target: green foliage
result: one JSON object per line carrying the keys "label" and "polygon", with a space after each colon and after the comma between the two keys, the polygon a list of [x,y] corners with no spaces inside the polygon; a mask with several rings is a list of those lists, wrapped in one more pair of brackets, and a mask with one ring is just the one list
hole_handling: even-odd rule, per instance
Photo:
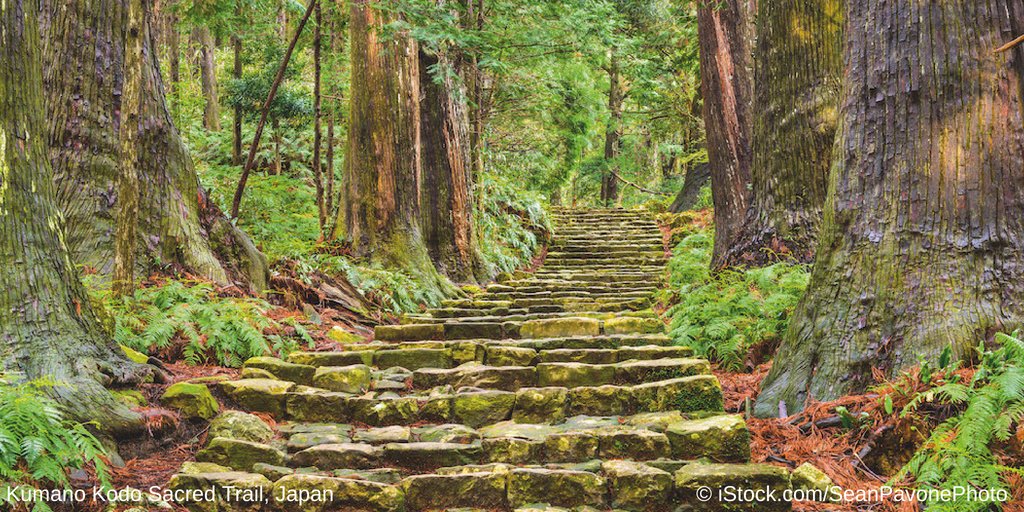
{"label": "green foliage", "polygon": [[116,342],[147,354],[174,348],[175,343],[182,342],[181,355],[185,362],[192,365],[213,363],[238,368],[247,358],[274,353],[282,356],[297,348],[301,342],[312,348],[313,340],[303,326],[293,319],[275,320],[267,315],[273,307],[262,299],[223,297],[218,295],[210,284],[169,280],[158,285],[138,289],[132,297],[115,298],[100,292],[96,292],[116,320],[114,336]]}
{"label": "green foliage", "polygon": [[[110,486],[104,448],[83,424],[66,419],[57,403],[45,395],[45,391],[52,383],[41,382],[15,383],[0,373],[0,508],[7,510],[27,510],[30,505],[33,512],[44,512],[52,510],[45,502],[37,501],[31,504],[20,502],[21,490],[27,493],[34,489],[71,489],[68,473],[71,469],[93,468],[101,485]],[[9,498],[8,490],[13,490]]]}
{"label": "green foliage", "polygon": [[525,192],[496,176],[486,174],[477,186],[477,193],[482,197],[480,210],[475,218],[482,256],[490,275],[514,270],[522,267],[529,263],[543,240],[537,235],[551,232],[550,221],[538,195]]}
{"label": "green foliage", "polygon": [[[920,488],[941,490],[962,487],[990,490],[1008,490],[1010,486],[1007,477],[1013,474],[1024,477],[1024,470],[1001,463],[992,446],[1010,440],[1016,427],[1024,418],[1024,344],[1016,333],[1011,336],[1000,333],[995,337],[1000,347],[992,351],[979,346],[980,363],[969,382],[962,382],[957,373],[946,371],[937,386],[918,394],[904,409],[902,415],[914,414],[925,404],[953,406],[958,412],[934,429],[924,444],[894,479],[899,480],[910,475]],[[926,504],[926,510],[967,512],[991,510],[1000,504],[992,502],[959,500]],[[939,369],[952,370],[951,365]]]}
{"label": "green foliage", "polygon": [[722,271],[712,274],[709,270],[714,237],[709,229],[687,236],[676,248],[668,266],[670,289],[674,296],[670,300],[679,301],[665,313],[670,317],[670,333],[676,344],[691,346],[697,354],[719,362],[728,369],[741,369],[749,349],[756,344],[779,337],[786,329],[789,317],[808,283],[809,272],[806,266],[782,261],[766,267]]}

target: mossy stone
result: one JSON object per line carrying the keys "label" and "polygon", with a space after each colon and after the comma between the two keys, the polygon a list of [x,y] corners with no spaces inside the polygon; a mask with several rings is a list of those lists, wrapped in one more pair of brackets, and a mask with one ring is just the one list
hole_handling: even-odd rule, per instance
{"label": "mossy stone", "polygon": [[363,337],[351,332],[345,330],[341,327],[336,325],[329,330],[327,335],[330,339],[343,345],[347,345],[361,343],[365,341]]}
{"label": "mossy stone", "polygon": [[515,408],[511,418],[518,423],[559,423],[565,419],[568,399],[568,389],[560,387],[543,387],[541,388],[524,388],[517,391],[516,396]]}
{"label": "mossy stone", "polygon": [[665,326],[660,319],[656,318],[620,317],[617,317],[604,320],[604,333],[609,335],[618,334],[652,334],[665,332]]}
{"label": "mossy stone", "polygon": [[304,474],[285,474],[275,482],[269,495],[273,509],[282,512],[319,512],[323,510],[334,502],[334,497],[339,487],[337,479],[328,477]]}
{"label": "mossy stone", "polygon": [[[790,474],[786,469],[764,464],[689,464],[678,470],[674,475],[675,491],[675,499],[688,505],[688,510],[714,512],[789,512],[792,508],[791,502],[781,500],[782,493],[791,486]],[[717,493],[713,493],[710,500],[703,501],[697,498],[697,493],[700,488],[722,489],[729,486],[741,489],[774,489],[777,501],[759,500],[755,502],[734,501],[720,502],[717,498]]]}
{"label": "mossy stone", "polygon": [[599,441],[599,457],[603,459],[619,459],[650,460],[665,456],[671,451],[669,440],[664,434],[643,429],[634,429],[614,427],[594,432]]}
{"label": "mossy stone", "polygon": [[587,432],[580,431],[551,434],[543,441],[543,460],[550,463],[573,462],[581,462],[597,458],[599,442],[596,437]]}
{"label": "mossy stone", "polygon": [[219,410],[219,405],[206,385],[182,382],[174,384],[167,388],[161,397],[162,403],[181,412],[185,417],[192,418],[210,419],[215,416]]}
{"label": "mossy stone", "polygon": [[685,413],[700,411],[723,412],[724,408],[722,393],[719,381],[712,375],[700,375],[642,384],[631,387],[639,411],[649,412],[677,410]]}
{"label": "mossy stone", "polygon": [[352,365],[339,367],[321,367],[317,368],[313,377],[313,386],[331,391],[359,394],[369,389],[371,378],[371,367],[364,365]]}
{"label": "mossy stone", "polygon": [[269,413],[279,417],[284,417],[286,393],[295,387],[295,383],[291,382],[271,379],[244,379],[235,381],[227,381],[220,383],[221,389],[236,402],[246,410]]}
{"label": "mossy stone", "polygon": [[209,427],[208,435],[212,438],[218,437],[248,441],[259,443],[267,443],[274,437],[274,433],[270,426],[257,416],[239,411],[230,410],[222,413],[212,420]]}
{"label": "mossy stone", "polygon": [[417,370],[423,368],[450,368],[453,364],[450,350],[445,349],[423,348],[405,348],[392,350],[379,350],[374,355],[374,366],[381,368],[401,367],[410,370]]}
{"label": "mossy stone", "polygon": [[311,366],[292,363],[277,358],[269,357],[256,357],[248,359],[244,364],[242,368],[256,368],[268,371],[277,378],[303,385],[311,385],[313,376],[316,369]]}
{"label": "mossy stone", "polygon": [[283,464],[285,457],[284,453],[269,445],[233,439],[221,438],[212,438],[206,448],[196,453],[196,459],[201,462],[211,462],[243,471],[251,471],[254,464],[261,462],[273,465],[279,465]]}
{"label": "mossy stone", "polygon": [[747,462],[750,458],[750,434],[741,415],[718,415],[700,419],[683,421],[668,426],[666,432],[672,447],[672,455],[678,459],[691,459],[706,457],[717,462]]}
{"label": "mossy stone", "polygon": [[350,350],[352,351],[330,352],[293,352],[288,356],[287,360],[292,363],[312,366],[316,367],[323,366],[348,366],[357,364],[372,365],[374,351],[370,350]]}
{"label": "mossy stone", "polygon": [[506,508],[506,487],[507,473],[481,472],[449,475],[419,475],[406,478],[402,483],[408,510],[423,510],[450,509],[460,507],[472,507],[489,510],[502,510]]}
{"label": "mossy stone", "polygon": [[415,442],[411,443],[394,443],[388,444],[383,447],[384,460],[391,466],[420,469],[432,469],[440,467],[455,466],[480,463],[482,455],[482,450],[480,444],[443,443],[429,442]]}
{"label": "mossy stone", "polygon": [[[257,510],[263,505],[262,497],[269,496],[272,484],[265,476],[248,472],[231,471],[195,474],[175,474],[167,485],[168,489],[187,497],[192,496],[200,497],[194,501],[188,500],[177,503],[197,512],[227,512]],[[208,500],[205,493],[213,489],[216,495],[214,500]]]}
{"label": "mossy stone", "polygon": [[510,506],[518,507],[530,504],[542,503],[563,507],[572,507],[588,505],[603,508],[606,485],[604,479],[593,473],[578,471],[534,468],[518,468],[510,471],[508,483],[508,498]]}
{"label": "mossy stone", "polygon": [[834,487],[834,483],[830,477],[822,471],[813,465],[805,462],[792,471],[791,480],[793,488],[804,491],[814,491],[823,497],[823,501],[834,502],[839,496],[833,495]]}
{"label": "mossy stone", "polygon": [[500,437],[489,439],[483,439],[481,444],[484,454],[484,460],[491,463],[524,464],[537,461],[542,453],[543,441],[516,438],[512,437]]}
{"label": "mossy stone", "polygon": [[673,478],[671,473],[636,462],[625,460],[611,460],[602,463],[602,474],[607,479],[611,498],[611,507],[639,511],[658,511],[666,509],[671,498],[673,487]]}
{"label": "mossy stone", "polygon": [[462,393],[455,395],[452,399],[452,415],[454,420],[469,426],[475,428],[505,420],[510,418],[515,404],[516,393],[501,391],[482,391],[480,392]]}
{"label": "mossy stone", "polygon": [[381,325],[375,327],[375,339],[383,341],[406,341],[429,340],[438,340],[443,339],[444,333],[444,328],[443,324],[407,324],[403,325]]}
{"label": "mossy stone", "polygon": [[185,461],[179,469],[177,473],[186,474],[197,474],[208,473],[229,472],[233,470],[229,467],[223,466],[218,464],[206,462]]}
{"label": "mossy stone", "polygon": [[599,386],[613,383],[615,376],[615,367],[608,365],[593,365],[581,363],[542,363],[537,366],[538,386],[559,386],[570,388],[586,386]]}
{"label": "mossy stone", "polygon": [[350,443],[340,443],[336,444],[327,444],[310,447],[293,455],[290,462],[294,466],[313,466],[321,470],[348,469],[367,469],[375,467],[379,462],[382,453],[381,449],[368,444]]}
{"label": "mossy stone", "polygon": [[138,364],[148,364],[149,356],[120,343],[119,346],[128,358],[130,360]]}
{"label": "mossy stone", "polygon": [[630,388],[620,386],[606,385],[602,386],[573,388],[568,391],[569,403],[569,416],[581,415],[604,416],[630,414],[638,409],[634,398],[634,394]]}
{"label": "mossy stone", "polygon": [[486,349],[486,361],[489,366],[529,366],[533,363],[537,355],[537,351],[529,348],[516,347],[491,346]]}
{"label": "mossy stone", "polygon": [[566,318],[528,320],[521,325],[519,332],[520,338],[548,338],[574,336],[596,336],[600,334],[601,326],[600,320],[583,317],[570,317]]}

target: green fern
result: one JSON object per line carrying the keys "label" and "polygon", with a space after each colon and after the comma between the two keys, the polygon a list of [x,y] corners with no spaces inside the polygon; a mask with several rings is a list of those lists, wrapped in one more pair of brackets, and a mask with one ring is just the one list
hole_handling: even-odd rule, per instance
{"label": "green fern", "polygon": [[[981,361],[970,382],[964,383],[951,379],[934,388],[918,394],[903,410],[902,415],[914,414],[924,403],[935,403],[953,406],[961,410],[957,415],[944,421],[930,434],[929,438],[893,480],[900,480],[911,477],[919,487],[942,490],[963,487],[993,491],[1010,489],[1006,477],[1011,474],[1024,475],[1024,469],[1002,465],[992,450],[993,443],[1008,440],[1013,434],[1013,428],[1024,419],[1024,343],[1015,334],[1011,336],[1000,333],[996,338],[1001,347],[990,352],[979,346]],[[926,503],[926,510],[966,512],[997,510],[1000,503],[960,500],[951,502]]]}
{"label": "green fern", "polygon": [[788,324],[788,318],[807,285],[809,274],[806,266],[783,261],[766,267],[723,271],[713,274],[709,271],[714,238],[709,228],[686,237],[678,244],[668,265],[668,277],[671,295],[661,297],[664,302],[675,303],[666,313],[670,319],[670,333],[676,344],[691,346],[697,354],[718,362],[728,369],[741,369],[751,347],[760,342],[781,336]]}
{"label": "green fern", "polygon": [[[45,502],[25,503],[20,501],[22,495],[31,495],[27,490],[44,488],[49,489],[71,489],[68,470],[92,467],[101,486],[110,486],[105,449],[83,424],[65,419],[59,405],[45,395],[45,388],[53,384],[45,382],[13,383],[0,374],[0,510],[28,510],[30,505],[33,512],[44,512],[52,510]],[[8,496],[8,489],[12,489],[13,499]]]}

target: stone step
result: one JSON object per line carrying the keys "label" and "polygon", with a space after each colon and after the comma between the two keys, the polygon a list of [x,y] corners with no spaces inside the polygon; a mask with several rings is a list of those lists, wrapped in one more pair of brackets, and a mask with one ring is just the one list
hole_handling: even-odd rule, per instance
{"label": "stone step", "polygon": [[552,251],[547,254],[546,261],[561,259],[586,259],[599,260],[614,259],[624,257],[659,258],[664,259],[665,254],[663,250],[632,250],[612,249],[603,251],[586,251],[582,250],[570,251]]}
{"label": "stone step", "polygon": [[562,411],[563,417],[582,415],[629,415],[647,412],[679,411],[684,412],[706,411],[719,412],[723,411],[721,387],[713,375],[697,375],[632,385],[612,385],[544,388],[543,399],[517,399],[531,387],[514,392],[494,390],[444,392],[440,390],[400,395],[396,392],[358,394],[299,385],[292,382],[263,378],[226,381],[219,384],[221,391],[245,410],[268,413],[280,420],[287,419],[306,422],[359,423],[375,426],[410,425],[418,422],[461,423],[475,428],[499,422],[541,407],[545,411]]}
{"label": "stone step", "polygon": [[375,328],[376,339],[383,341],[459,340],[480,339],[519,339],[576,336],[595,336],[601,334],[652,334],[664,332],[664,323],[648,310],[641,311],[589,312],[554,312],[499,316],[467,317],[450,319],[427,316],[408,316],[403,321],[418,323],[380,326]]}
{"label": "stone step", "polygon": [[545,268],[576,267],[601,268],[618,268],[655,267],[663,264],[666,260],[663,255],[653,257],[618,257],[603,259],[559,258],[551,258],[545,262]]}
{"label": "stone step", "polygon": [[623,292],[623,293],[640,291],[650,293],[658,288],[651,283],[617,282],[580,283],[568,280],[554,279],[534,279],[508,281],[506,285],[500,285],[489,287],[485,293],[492,296],[502,294],[555,292],[560,291],[575,291],[597,293]]}

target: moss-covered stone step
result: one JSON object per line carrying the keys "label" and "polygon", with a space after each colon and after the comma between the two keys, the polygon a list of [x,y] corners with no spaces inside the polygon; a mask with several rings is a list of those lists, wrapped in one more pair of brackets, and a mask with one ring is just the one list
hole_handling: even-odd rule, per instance
{"label": "moss-covered stone step", "polygon": [[568,268],[603,269],[615,269],[630,268],[634,269],[661,266],[665,261],[664,256],[650,257],[624,257],[598,259],[594,258],[588,259],[566,258],[553,258],[545,262],[545,268],[549,269]]}
{"label": "moss-covered stone step", "polygon": [[389,326],[378,326],[376,336],[379,341],[453,340],[542,338],[576,336],[596,336],[602,334],[650,334],[664,332],[664,324],[647,311],[626,311],[607,312],[552,312],[505,316],[448,318],[420,317],[406,319],[418,323]]}
{"label": "moss-covered stone step", "polygon": [[246,379],[220,383],[221,390],[245,410],[270,413],[277,418],[308,422],[359,423],[376,426],[407,425],[422,421],[438,423],[458,423],[476,427],[510,419],[517,413],[532,414],[539,408],[546,412],[564,410],[564,417],[580,415],[629,415],[646,412],[681,411],[723,411],[721,389],[716,377],[709,375],[696,375],[633,385],[612,385],[547,388],[542,400],[534,395],[520,399],[519,392],[491,390],[449,392],[443,388],[417,393],[400,394],[396,391],[352,393],[298,385],[290,382],[265,379]]}

